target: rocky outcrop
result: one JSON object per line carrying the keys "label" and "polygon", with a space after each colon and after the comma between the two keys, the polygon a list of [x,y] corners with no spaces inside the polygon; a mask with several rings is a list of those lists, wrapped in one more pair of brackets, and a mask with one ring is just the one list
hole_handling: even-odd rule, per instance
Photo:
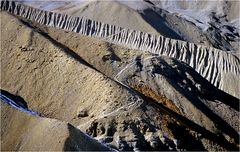
{"label": "rocky outcrop", "polygon": [[112,43],[124,46],[129,48],[142,50],[143,51],[148,51],[160,55],[165,55],[171,57],[173,57],[186,63],[189,65],[210,82],[215,86],[224,91],[228,93],[237,97],[240,97],[239,92],[239,81],[238,77],[240,72],[240,62],[239,58],[231,54],[214,48],[202,46],[187,42],[166,38],[162,36],[157,36],[142,32],[123,28],[112,25],[106,24],[99,22],[90,20],[85,18],[75,17],[64,14],[49,12],[37,9],[23,5],[17,2],[1,1],[1,9],[30,20],[41,24],[58,28],[74,32],[92,37],[97,37],[105,40]]}
{"label": "rocky outcrop", "polygon": [[127,66],[114,77],[116,79],[124,84],[133,88],[145,95],[154,99],[175,112],[187,118],[202,127],[215,134],[222,132],[222,136],[228,140],[230,139],[237,142],[239,138],[239,123],[238,119],[239,115],[239,99],[236,98],[216,88],[200,76],[200,75],[185,64],[176,60],[176,59],[165,57],[154,57],[150,56],[148,57],[140,56]]}

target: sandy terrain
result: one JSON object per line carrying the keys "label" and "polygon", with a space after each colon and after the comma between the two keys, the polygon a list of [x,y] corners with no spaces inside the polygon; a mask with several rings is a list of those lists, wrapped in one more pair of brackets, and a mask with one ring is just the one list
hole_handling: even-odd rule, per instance
{"label": "sandy terrain", "polygon": [[[7,11],[16,15],[38,23],[42,25],[57,28],[68,31],[77,33],[91,37],[98,38],[111,43],[133,49],[144,51],[148,51],[154,54],[160,55],[164,55],[175,58],[188,64],[202,76],[208,80],[212,84],[218,88],[234,96],[239,98],[239,77],[240,69],[239,67],[240,61],[238,57],[231,53],[227,52],[217,49],[184,41],[172,39],[162,36],[158,36],[151,34],[104,23],[92,20],[82,17],[77,17],[71,16],[64,14],[54,13],[46,11],[42,11],[38,9],[35,9],[20,3],[10,2],[12,3],[3,3],[2,8]],[[231,81],[229,84],[229,80]]]}
{"label": "sandy terrain", "polygon": [[[239,99],[221,90],[213,85],[187,64],[169,56],[158,56],[148,52],[130,49],[101,40],[97,38],[83,36],[79,34],[41,25],[37,23],[17,17],[5,12],[1,12],[1,101],[5,95],[14,103],[1,103],[1,150],[94,150],[101,151],[110,148],[122,151],[177,150],[206,150],[210,151],[239,150]],[[47,5],[41,2],[42,8],[57,11],[64,11],[76,16],[83,14],[94,19],[104,20],[117,25],[123,23],[126,27],[164,35],[153,27],[144,17],[143,9],[148,9],[153,4],[146,2],[141,5],[133,6],[137,3],[105,2],[78,2],[85,9],[80,9],[71,3],[54,5]],[[169,27],[173,28],[171,21],[181,20],[178,30],[183,32],[182,25],[186,24],[194,29],[197,28],[178,17],[163,11],[159,14],[168,15]],[[239,85],[228,81],[228,91]],[[94,15],[90,13],[98,8],[102,8],[99,13]],[[194,36],[189,38],[193,42],[198,38]],[[211,45],[207,39],[203,44]],[[105,8],[110,8],[114,15],[109,12]],[[131,18],[135,18],[135,22],[130,22]],[[118,20],[113,20],[116,14]],[[123,17],[129,16],[129,21]],[[196,33],[202,33],[200,28]],[[13,105],[21,108],[15,109]],[[206,39],[206,35],[200,38]],[[29,110],[33,112],[24,113]]]}
{"label": "sandy terrain", "polygon": [[60,151],[64,150],[69,151],[69,150],[80,151],[93,150],[91,151],[99,150],[104,151],[108,151],[109,149],[100,143],[81,132],[80,130],[65,122],[58,121],[58,120],[32,116],[14,109],[5,103],[1,103],[1,150],[4,151]]}
{"label": "sandy terrain", "polygon": [[[3,12],[1,18],[4,20],[11,18],[6,24],[2,25],[3,43],[1,51],[2,76],[1,89],[6,90],[12,94],[20,96],[26,101],[28,106],[31,110],[36,111],[43,117],[53,118],[64,121],[70,122],[81,129],[94,137],[103,135],[102,140],[113,142],[112,146],[118,149],[128,149],[139,148],[139,146],[133,143],[140,141],[147,144],[145,137],[140,137],[141,133],[135,133],[138,129],[130,128],[128,132],[122,130],[122,124],[130,125],[135,118],[144,115],[148,116],[143,110],[141,106],[144,101],[138,94],[133,91],[128,89],[112,80],[88,66],[84,65],[83,61],[79,59],[79,56],[62,46],[52,39],[46,38],[44,34],[39,33],[23,24],[21,22]],[[162,130],[155,129],[152,136],[156,136]],[[143,121],[139,127],[140,130],[144,125],[151,126],[146,122]],[[157,108],[148,105],[149,108],[153,108],[152,112],[157,113]],[[113,131],[119,127],[118,135]],[[162,145],[168,149],[166,146],[171,139]],[[163,140],[171,137],[162,137]],[[99,130],[96,127],[104,128]],[[113,135],[117,136],[113,140]],[[175,148],[174,144],[170,147]],[[164,114],[159,113],[161,117]],[[158,116],[153,118],[157,120]],[[127,121],[126,116],[129,117]],[[105,138],[109,136],[112,138]],[[132,141],[134,139],[137,141]]]}

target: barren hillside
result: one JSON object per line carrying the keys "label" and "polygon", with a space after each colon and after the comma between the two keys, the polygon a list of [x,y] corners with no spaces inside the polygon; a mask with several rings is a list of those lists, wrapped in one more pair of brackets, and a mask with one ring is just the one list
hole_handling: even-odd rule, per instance
{"label": "barren hillside", "polygon": [[[178,151],[205,151],[232,151],[239,150],[239,88],[238,82],[239,58],[232,54],[213,48],[189,44],[193,48],[188,47],[183,49],[194,49],[196,53],[184,55],[174,54],[173,45],[182,45],[189,42],[169,40],[169,46],[160,46],[166,53],[161,55],[140,49],[132,49],[126,45],[122,45],[125,39],[120,37],[121,44],[114,43],[104,38],[107,34],[99,33],[103,38],[92,36],[94,32],[88,31],[84,35],[73,30],[66,30],[55,27],[56,23],[49,20],[50,27],[43,19],[35,20],[25,19],[32,15],[28,11],[19,13],[12,3],[1,1],[1,8],[1,84],[1,150],[40,151],[114,151],[167,151],[171,150]],[[142,2],[135,6],[131,2],[111,1],[107,2],[95,1],[91,2],[48,3],[44,2],[31,2],[29,5],[51,11],[68,13],[70,15],[87,17],[91,19],[135,30],[173,38],[174,34],[169,30],[166,35],[157,29],[146,17],[155,18],[160,17],[151,11],[161,8],[163,4],[148,2]],[[181,40],[186,40],[186,35],[191,33],[184,32],[182,25],[186,24],[193,29],[197,29],[195,36],[187,37],[189,41],[195,43],[202,31],[185,20],[163,11],[160,15],[167,14],[168,29],[182,30]],[[208,60],[216,57],[224,64],[218,65]],[[202,38],[206,40],[202,45],[214,46],[203,35]],[[180,26],[172,26],[173,21],[179,21]],[[198,66],[194,67],[198,61],[191,58],[201,58]],[[191,7],[182,3],[180,8]],[[134,42],[130,37],[127,43]]]}

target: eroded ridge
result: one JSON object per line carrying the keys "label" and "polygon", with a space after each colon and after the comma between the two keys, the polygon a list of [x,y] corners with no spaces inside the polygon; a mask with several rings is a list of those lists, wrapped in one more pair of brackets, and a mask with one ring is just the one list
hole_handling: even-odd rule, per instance
{"label": "eroded ridge", "polygon": [[164,55],[175,58],[184,62],[190,65],[194,69],[201,75],[209,81],[215,86],[224,91],[236,97],[240,98],[239,91],[239,85],[240,62],[239,58],[232,54],[211,47],[207,47],[183,41],[167,38],[162,36],[158,36],[143,32],[124,28],[113,25],[103,23],[98,21],[94,21],[83,17],[76,17],[58,13],[41,10],[24,5],[18,2],[10,1],[1,1],[1,9],[9,12],[15,15],[20,16],[29,20],[34,21],[40,24],[65,30],[68,31],[74,32],[91,37],[95,37],[103,39],[108,42],[123,46],[128,48],[151,52],[152,53],[160,55]]}

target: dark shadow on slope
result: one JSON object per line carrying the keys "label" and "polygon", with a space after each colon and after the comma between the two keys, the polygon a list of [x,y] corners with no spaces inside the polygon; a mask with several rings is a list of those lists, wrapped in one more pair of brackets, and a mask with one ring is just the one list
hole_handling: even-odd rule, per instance
{"label": "dark shadow on slope", "polygon": [[5,90],[1,89],[0,88],[0,93],[6,96],[12,100],[16,102],[16,104],[25,109],[29,109],[28,108],[27,102],[21,97],[16,95],[14,95]]}
{"label": "dark shadow on slope", "polygon": [[[173,67],[167,63],[168,62],[163,61],[162,66],[156,66],[152,71],[156,73],[160,74],[168,78],[169,83],[177,90],[185,96],[191,103],[211,120],[221,132],[219,133],[214,133],[199,125],[185,117],[166,107],[152,98],[148,97],[132,88],[134,90],[146,101],[152,104],[152,107],[156,107],[178,121],[184,126],[193,130],[201,134],[202,137],[207,139],[229,150],[238,150],[238,146],[236,144],[239,139],[238,132],[234,129],[225,121],[204,104],[198,97],[201,97],[210,95],[213,100],[211,102],[215,102],[214,100],[218,100],[225,104],[230,105],[234,110],[239,111],[237,107],[239,107],[239,99],[236,98],[222,91],[211,85],[208,81],[203,78],[195,71],[190,67],[185,64],[175,60],[173,65],[178,65]],[[192,82],[186,75],[186,73],[190,74],[194,79],[194,81],[199,83],[204,85],[201,87],[207,89],[207,92],[199,92],[199,91]],[[227,134],[235,140],[235,143],[230,143],[232,142],[225,139],[225,137],[220,133],[223,132]],[[187,80],[187,87],[191,87],[193,91],[187,91],[187,88],[182,88],[183,80]],[[179,71],[184,73],[179,74]],[[223,100],[227,98],[228,100]],[[208,95],[205,94],[208,93]],[[197,146],[198,145],[196,141]]]}
{"label": "dark shadow on slope", "polygon": [[[144,96],[146,95],[141,94],[140,95],[144,100],[149,102],[149,104],[156,108],[158,108],[163,112],[170,116],[174,119],[180,122],[181,125],[194,131],[195,131],[200,134],[202,138],[205,138],[227,149],[227,150],[236,151],[238,150],[238,146],[226,140],[223,136],[216,134],[213,133],[209,131],[208,130],[192,121],[181,115],[166,107],[160,103],[151,98]],[[198,143],[196,139],[193,141],[196,145],[200,146],[198,150],[204,149],[200,143]],[[176,125],[175,127],[169,125],[170,129],[176,129]],[[184,130],[177,128],[178,134],[179,134],[179,130],[181,132]],[[189,150],[190,150],[194,147],[188,145]],[[185,146],[184,148],[186,148]],[[176,132],[175,133],[176,135]]]}
{"label": "dark shadow on slope", "polygon": [[141,15],[146,22],[147,22],[162,35],[166,37],[174,39],[183,40],[183,38],[176,32],[167,25],[167,21],[161,16],[156,13],[150,9],[145,9]]}
{"label": "dark shadow on slope", "polygon": [[68,124],[69,136],[66,140],[64,146],[63,151],[109,151],[111,150],[107,147],[103,145],[96,140],[89,137],[85,134],[83,133],[79,130],[70,124]]}
{"label": "dark shadow on slope", "polygon": [[138,128],[136,123],[132,122],[129,124],[129,126],[131,129],[136,139],[137,138],[136,142],[135,140],[136,144],[134,146],[136,147],[133,147],[142,151],[149,151],[153,150],[149,143],[145,140],[145,138]]}
{"label": "dark shadow on slope", "polygon": [[72,130],[73,128],[74,127],[69,124],[66,125],[68,125],[69,135],[69,136],[66,140],[64,144],[63,152],[64,151],[79,151],[80,149],[81,148],[76,145],[74,145],[74,138],[75,134],[73,134]]}
{"label": "dark shadow on slope", "polygon": [[15,95],[12,94],[5,90],[1,89],[0,88],[1,93],[0,94],[0,100],[3,102],[8,104],[8,105],[21,111],[27,113],[31,115],[38,116],[43,116],[40,113],[33,111],[29,109],[27,103],[22,97]]}
{"label": "dark shadow on slope", "polygon": [[212,43],[215,48],[218,48],[225,51],[238,51],[239,47],[238,48],[232,47],[234,46],[230,43],[233,42],[239,42],[240,38],[237,28],[229,24],[225,14],[225,16],[219,15],[216,14],[216,12],[212,12],[209,16],[210,17],[210,21],[208,23],[209,27],[206,32],[208,40]]}
{"label": "dark shadow on slope", "polygon": [[173,135],[178,138],[179,140],[180,138],[179,145],[178,149],[182,150],[193,151],[206,151],[206,150],[203,145],[199,139],[200,138],[195,137],[191,134],[190,133],[188,129],[187,131],[187,128],[176,123],[169,123],[168,126],[169,129],[171,129]]}
{"label": "dark shadow on slope", "polygon": [[[201,141],[197,138],[193,136],[190,132],[191,127],[191,123],[188,123],[188,122],[178,117],[179,115],[171,109],[168,108],[163,105],[157,101],[149,97],[144,96],[146,95],[141,94],[148,102],[144,104],[140,105],[142,109],[146,109],[146,104],[147,104],[157,109],[158,113],[158,114],[161,118],[159,118],[162,127],[164,126],[168,128],[167,130],[163,130],[168,133],[172,134],[175,137],[173,138],[178,140],[178,145],[174,145],[178,147],[176,147],[171,150],[176,151],[178,148],[178,150],[189,151],[206,151]],[[148,111],[144,110],[147,119],[143,119],[145,122],[145,124],[148,124],[148,127],[151,127],[151,122],[152,118],[153,117],[148,115]],[[162,141],[159,141],[160,145],[158,149],[153,149],[155,150],[168,151],[170,150],[167,145],[166,147],[163,143],[161,146]],[[167,120],[165,117],[165,124],[163,116],[165,115],[169,116],[167,118]],[[156,127],[152,126],[152,130]],[[179,122],[181,123],[179,125],[178,121]],[[191,122],[191,120],[187,120],[189,121]],[[199,129],[195,129],[195,131],[197,130]],[[159,114],[162,114],[162,116],[160,115]],[[157,113],[153,114],[156,115],[156,114]]]}
{"label": "dark shadow on slope", "polygon": [[[190,101],[192,101],[191,103],[203,113],[211,120],[212,120],[218,129],[227,134],[231,137],[235,139],[236,143],[239,139],[239,136],[237,131],[234,129],[226,122],[219,116],[208,107],[198,98],[199,94],[201,98],[211,99],[212,103],[214,100],[218,100],[225,104],[229,105],[229,106],[237,111],[239,111],[239,99],[236,98],[222,91],[221,91],[212,85],[206,80],[203,78],[196,72],[190,67],[185,64],[179,62],[175,60],[173,60],[174,65],[178,65],[174,67],[174,68],[166,62],[162,60],[161,61],[163,65],[165,65],[163,70],[160,66],[155,68],[155,73],[158,73],[165,76],[170,84]],[[196,88],[195,84],[192,84],[191,80],[187,77],[186,73],[190,74],[194,79],[194,81],[202,85],[202,89],[200,89],[205,91],[200,91]],[[186,80],[188,85],[186,86],[183,82],[183,80]],[[192,91],[189,91],[188,89],[189,85]]]}
{"label": "dark shadow on slope", "polygon": [[[218,100],[234,109],[235,110],[239,112],[240,111],[239,107],[240,108],[239,104],[240,104],[239,99],[217,88],[199,74],[185,63],[177,61],[178,60],[172,60],[174,65],[178,65],[174,67],[174,68],[166,62],[162,60],[160,61],[168,68],[163,69],[157,66],[154,66],[154,73],[160,74],[166,76],[173,86],[180,88],[183,88],[180,86],[184,86],[183,80],[187,81],[188,86],[185,86],[186,87],[190,86],[192,90],[193,91],[188,93],[195,95],[196,96],[200,95],[201,97],[206,99],[209,100],[214,101]],[[187,74],[191,75],[195,82],[196,82],[201,85],[201,90],[198,89],[189,79],[186,74]],[[181,93],[187,90],[186,88],[185,90],[181,90]],[[167,70],[169,72],[164,72]],[[170,71],[172,72],[170,74],[169,70]]]}
{"label": "dark shadow on slope", "polygon": [[142,0],[152,5],[154,5],[154,3],[153,3],[149,0]]}
{"label": "dark shadow on slope", "polygon": [[108,54],[103,56],[102,59],[104,62],[109,61],[107,60],[114,61],[121,62],[121,60],[115,53],[113,47],[112,49],[112,44],[107,44],[109,43],[106,44],[108,49],[106,50],[110,53]]}

